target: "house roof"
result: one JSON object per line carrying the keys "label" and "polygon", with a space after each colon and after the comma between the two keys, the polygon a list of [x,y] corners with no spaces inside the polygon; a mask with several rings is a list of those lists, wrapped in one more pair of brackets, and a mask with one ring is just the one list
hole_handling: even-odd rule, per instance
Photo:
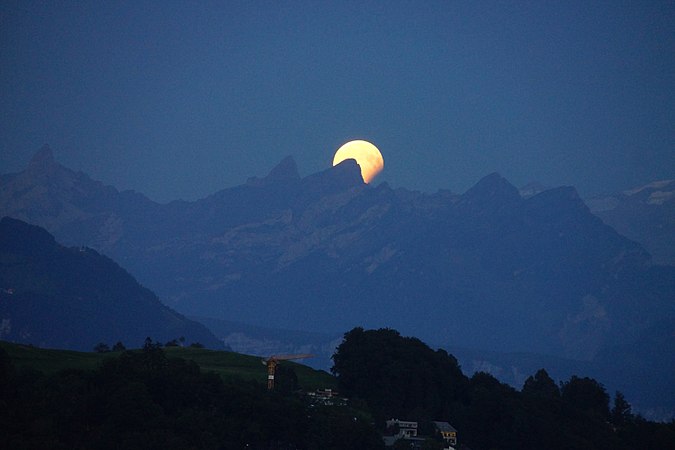
{"label": "house roof", "polygon": [[433,423],[439,431],[444,432],[456,432],[458,431],[447,422],[435,421],[433,421]]}

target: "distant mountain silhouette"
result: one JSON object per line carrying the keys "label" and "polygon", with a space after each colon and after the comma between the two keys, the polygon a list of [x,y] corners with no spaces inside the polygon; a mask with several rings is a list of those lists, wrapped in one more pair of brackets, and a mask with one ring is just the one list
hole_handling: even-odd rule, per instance
{"label": "distant mountain silhouette", "polygon": [[657,263],[675,265],[675,180],[663,180],[623,192],[607,195],[600,195],[589,198],[587,202],[593,213],[595,214],[622,234],[643,244]]}
{"label": "distant mountain silhouette", "polygon": [[6,217],[0,221],[0,339],[36,345],[41,347],[91,350],[99,341],[112,345],[120,340],[130,347],[140,347],[147,336],[163,342],[183,336],[187,342],[198,342],[213,348],[222,348],[223,344],[202,325],[189,320],[162,304],[153,293],[139,285],[129,274],[108,258],[89,248],[66,248],[56,243],[55,238],[42,228]]}
{"label": "distant mountain silhouette", "polygon": [[44,169],[3,176],[0,197],[0,213],[45,226],[67,245],[88,245],[118,260],[171,306],[184,313],[272,327],[338,333],[358,325],[370,328],[389,326],[431,343],[504,352],[528,351],[590,361],[619,346],[645,341],[660,320],[675,317],[675,268],[654,266],[647,250],[626,238],[592,214],[572,186],[550,189],[522,198],[517,189],[498,174],[490,174],[461,196],[443,191],[431,194],[364,184],[357,164],[352,160],[301,179],[291,158],[287,158],[268,175],[193,202],[176,201],[161,206],[136,193],[121,192],[64,168],[51,158],[37,158]]}
{"label": "distant mountain silhouette", "polygon": [[255,177],[249,178],[247,184],[257,186],[300,181],[300,177],[295,160],[290,155],[281,161],[267,176],[262,179],[259,179]]}

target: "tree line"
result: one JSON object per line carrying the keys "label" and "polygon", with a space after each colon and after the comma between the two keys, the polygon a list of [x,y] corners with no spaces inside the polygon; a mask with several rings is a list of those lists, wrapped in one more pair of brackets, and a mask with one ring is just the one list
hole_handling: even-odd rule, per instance
{"label": "tree line", "polygon": [[[457,429],[460,445],[474,450],[511,449],[675,449],[675,422],[655,424],[633,413],[627,399],[618,391],[611,400],[604,387],[594,379],[576,376],[557,385],[543,368],[528,378],[520,391],[500,382],[489,374],[481,372],[465,377],[455,357],[442,350],[434,350],[416,338],[404,337],[392,329],[368,330],[356,328],[345,334],[333,357],[340,393],[350,399],[347,406],[332,407],[309,402],[297,392],[297,379],[291,368],[282,367],[277,374],[279,391],[270,392],[260,383],[233,378],[225,380],[215,374],[202,371],[195,362],[168,356],[160,344],[147,339],[142,349],[111,354],[94,370],[68,369],[49,375],[30,369],[18,369],[4,350],[0,349],[0,448],[25,449],[153,449],[221,449],[240,448],[263,449],[382,449],[385,419],[417,420],[421,434],[433,435],[432,421],[447,421]],[[428,448],[437,448],[439,443],[429,442]]]}
{"label": "tree line", "polygon": [[[153,342],[151,338],[147,337],[144,342],[144,348],[146,348],[150,345],[161,347],[177,347],[204,348],[204,345],[199,342],[194,342],[186,345],[186,339],[183,335],[178,338],[175,338],[168,341],[163,345],[159,342]],[[93,347],[94,352],[100,353],[117,352],[128,350],[122,341],[117,341],[111,348],[106,342],[100,342]]]}
{"label": "tree line", "polygon": [[470,377],[464,376],[456,359],[443,350],[433,350],[417,338],[404,337],[392,329],[367,330],[356,328],[346,333],[333,358],[334,364],[332,371],[337,376],[340,392],[356,401],[360,401],[370,409],[379,428],[383,428],[386,418],[419,421],[421,434],[432,433],[431,421],[448,421],[458,430],[459,441],[472,449],[605,449],[609,450],[634,449],[675,449],[675,423],[654,423],[632,413],[630,404],[620,392],[615,393],[612,406],[604,386],[592,378],[575,376],[557,385],[543,368],[528,378],[520,391],[499,381],[490,374],[479,372]]}
{"label": "tree line", "polygon": [[69,369],[49,376],[33,370],[17,369],[5,351],[0,348],[0,449],[228,449],[313,449],[318,448],[335,449],[346,448],[363,449],[380,448],[382,443],[367,414],[351,408],[334,408],[311,405],[298,396],[281,392],[270,392],[260,383],[238,379],[224,380],[216,374],[204,372],[192,361],[167,356],[161,346],[150,341],[140,350],[123,352],[105,359],[97,369],[88,371]]}

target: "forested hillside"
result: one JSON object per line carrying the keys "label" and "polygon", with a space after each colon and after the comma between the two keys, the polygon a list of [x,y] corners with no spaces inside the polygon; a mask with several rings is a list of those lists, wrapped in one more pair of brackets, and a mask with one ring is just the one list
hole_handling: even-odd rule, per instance
{"label": "forested hillside", "polygon": [[[128,351],[107,358],[95,369],[65,369],[48,374],[27,369],[19,369],[4,350],[0,347],[0,448],[7,449],[200,449],[377,449],[383,445],[366,413],[346,406],[336,407],[310,404],[305,398],[294,395],[291,388],[268,393],[264,383],[204,371],[193,361],[167,356],[167,352],[151,341],[140,351]],[[286,379],[294,378],[292,370],[288,369]]]}
{"label": "forested hillside", "polygon": [[[148,339],[142,350],[105,353],[85,353],[45,350],[3,343],[0,352],[0,448],[48,449],[95,448],[99,449],[174,448],[216,449],[221,448],[290,449],[382,449],[386,420],[394,418],[418,422],[420,435],[425,436],[424,449],[440,449],[441,441],[434,437],[432,421],[448,422],[458,430],[458,448],[475,450],[504,449],[662,450],[675,448],[675,423],[652,423],[633,413],[629,401],[620,391],[610,395],[599,381],[579,374],[557,385],[543,368],[530,376],[519,391],[482,372],[466,377],[454,357],[443,350],[433,350],[417,338],[404,337],[392,329],[368,330],[356,328],[346,334],[334,357],[336,378],[289,363],[278,366],[276,391],[270,392],[265,388],[265,369],[256,358],[197,349],[164,348]],[[336,382],[342,399],[330,405],[305,394],[319,386],[334,387]]]}
{"label": "forested hillside", "polygon": [[419,422],[421,431],[431,430],[431,421],[448,421],[458,430],[459,442],[474,450],[481,449],[589,449],[675,449],[675,422],[664,424],[649,422],[632,412],[628,400],[619,392],[613,393],[613,402],[601,383],[582,374],[557,385],[543,368],[529,377],[520,391],[500,382],[489,374],[478,373],[469,378],[464,375],[455,358],[442,350],[434,351],[418,339],[404,336],[391,329],[369,330],[355,328],[346,334],[334,357],[334,369],[341,392],[353,399],[360,399],[368,403],[378,424],[390,418]]}

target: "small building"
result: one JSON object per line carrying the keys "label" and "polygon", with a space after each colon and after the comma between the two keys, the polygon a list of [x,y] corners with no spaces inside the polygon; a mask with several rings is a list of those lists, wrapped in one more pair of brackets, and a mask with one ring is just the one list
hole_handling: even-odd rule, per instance
{"label": "small building", "polygon": [[435,440],[442,439],[444,450],[454,450],[457,445],[457,430],[447,422],[437,421],[432,422],[436,433],[436,437],[418,435],[418,422],[412,421],[406,421],[395,419],[385,421],[386,427],[383,438],[386,447],[393,447],[397,441],[402,440],[412,449],[422,449],[425,443],[428,439]]}
{"label": "small building", "polygon": [[414,450],[422,450],[427,439],[422,437],[399,438],[395,436],[383,436],[385,447],[393,447],[398,441],[402,439],[406,443],[405,447]]}
{"label": "small building", "polygon": [[307,395],[312,405],[316,405],[318,404],[328,406],[345,406],[348,402],[348,398],[340,397],[338,392],[333,390],[330,388],[325,389],[317,389],[312,392],[308,392]]}
{"label": "small building", "polygon": [[383,438],[386,447],[393,447],[396,442],[402,439],[409,443],[411,449],[417,448],[421,449],[424,439],[418,437],[418,423],[415,421],[405,421],[393,418],[385,422],[386,428]]}
{"label": "small building", "polygon": [[404,421],[396,419],[391,419],[386,421],[386,426],[387,430],[393,431],[393,435],[399,438],[404,438],[417,437],[418,433],[418,423],[415,421]]}
{"label": "small building", "polygon": [[435,421],[433,423],[437,431],[441,436],[445,444],[444,449],[448,450],[452,450],[456,447],[457,443],[457,430],[447,422]]}

